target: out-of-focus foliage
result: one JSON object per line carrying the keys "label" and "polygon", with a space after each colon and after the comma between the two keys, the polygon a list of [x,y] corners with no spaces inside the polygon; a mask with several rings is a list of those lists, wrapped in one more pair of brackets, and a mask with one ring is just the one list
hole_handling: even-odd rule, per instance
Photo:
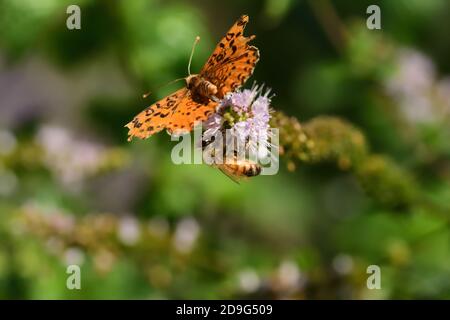
{"label": "out-of-focus foliage", "polygon": [[[72,1],[1,0],[0,5],[0,298],[362,298],[450,298],[450,76],[449,2],[444,0],[360,1],[335,0],[307,1],[282,0],[213,2],[138,0],[128,1],[88,0],[76,2],[81,8],[82,30],[66,29],[66,8]],[[279,128],[283,154],[278,175],[257,177],[237,186],[217,170],[203,165],[174,165],[169,156],[174,143],[163,133],[144,141],[126,142],[125,125],[135,113],[177,87],[157,89],[159,85],[185,75],[190,49],[196,34],[202,38],[194,57],[192,70],[199,70],[218,40],[241,13],[249,14],[248,34],[256,34],[255,44],[262,54],[253,78],[270,86],[275,93],[273,125]],[[366,7],[377,3],[382,9],[382,30],[366,29]],[[66,267],[72,263],[82,266],[81,290],[66,289]],[[380,265],[382,274],[381,290],[367,290],[368,265]],[[148,89],[156,91],[145,101],[139,97]]]}

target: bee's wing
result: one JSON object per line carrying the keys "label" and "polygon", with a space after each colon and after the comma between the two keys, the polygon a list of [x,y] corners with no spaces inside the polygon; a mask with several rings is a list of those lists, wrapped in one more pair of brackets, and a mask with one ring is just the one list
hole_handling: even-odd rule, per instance
{"label": "bee's wing", "polygon": [[244,178],[245,177],[238,176],[232,172],[225,166],[217,166],[218,169],[229,178],[234,182],[238,184],[240,184],[240,180],[241,182]]}

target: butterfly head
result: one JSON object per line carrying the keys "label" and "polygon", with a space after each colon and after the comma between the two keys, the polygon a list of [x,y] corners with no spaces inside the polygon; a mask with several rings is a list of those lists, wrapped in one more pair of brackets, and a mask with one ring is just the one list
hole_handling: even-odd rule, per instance
{"label": "butterfly head", "polygon": [[199,76],[197,74],[193,74],[188,76],[185,78],[186,83],[186,87],[189,89],[191,89],[197,86],[200,80]]}

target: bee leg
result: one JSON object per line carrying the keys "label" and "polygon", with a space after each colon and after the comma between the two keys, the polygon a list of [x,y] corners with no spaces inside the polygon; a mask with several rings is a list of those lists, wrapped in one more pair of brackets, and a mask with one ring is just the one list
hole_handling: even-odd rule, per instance
{"label": "bee leg", "polygon": [[213,95],[210,97],[211,99],[212,100],[215,102],[220,102],[220,99]]}

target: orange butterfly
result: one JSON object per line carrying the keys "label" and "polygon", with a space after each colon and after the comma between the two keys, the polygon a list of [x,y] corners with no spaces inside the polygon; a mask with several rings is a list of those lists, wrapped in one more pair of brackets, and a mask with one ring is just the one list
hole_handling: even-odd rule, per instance
{"label": "orange butterfly", "polygon": [[[215,110],[218,103],[218,99],[222,99],[228,93],[240,87],[252,74],[259,57],[259,52],[257,48],[248,44],[255,36],[246,37],[242,34],[249,19],[247,15],[243,15],[231,28],[226,35],[219,43],[201,70],[199,74],[189,74],[185,79],[186,87],[179,90],[150,106],[137,115],[134,119],[125,126],[129,128],[128,137],[129,142],[134,136],[144,139],[166,128],[170,134],[175,133],[179,134],[191,131],[196,123],[207,119]],[[189,61],[189,71],[194,47]],[[194,46],[199,39],[197,36]]]}

